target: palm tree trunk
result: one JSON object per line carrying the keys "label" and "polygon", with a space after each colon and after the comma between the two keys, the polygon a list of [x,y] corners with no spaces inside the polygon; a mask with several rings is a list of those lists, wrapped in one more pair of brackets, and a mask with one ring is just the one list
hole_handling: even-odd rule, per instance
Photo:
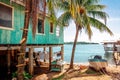
{"label": "palm tree trunk", "polygon": [[29,23],[30,15],[30,0],[26,0],[25,14],[25,17],[24,22],[25,20],[24,24],[23,33],[21,42],[20,53],[18,53],[18,69],[17,73],[18,73],[17,77],[18,79],[16,80],[24,80],[23,71],[24,73],[24,65],[23,66],[19,66],[19,65],[24,64],[25,54],[26,50],[26,44],[28,32]]}
{"label": "palm tree trunk", "polygon": [[44,5],[43,9],[44,7],[43,16],[43,21],[45,19],[46,15],[46,0],[44,0]]}
{"label": "palm tree trunk", "polygon": [[22,39],[26,39],[25,40],[22,44],[21,42],[21,52],[25,52],[26,48],[25,50],[26,46],[26,44],[28,32],[29,23],[30,17],[30,0],[26,0],[26,6],[25,13],[25,17],[24,22],[25,20],[24,25],[23,33],[22,38]]}
{"label": "palm tree trunk", "polygon": [[77,41],[80,28],[79,26],[76,26],[76,32],[75,39],[73,45],[72,52],[70,65],[69,69],[72,69],[73,67],[74,56],[75,52],[76,46]]}

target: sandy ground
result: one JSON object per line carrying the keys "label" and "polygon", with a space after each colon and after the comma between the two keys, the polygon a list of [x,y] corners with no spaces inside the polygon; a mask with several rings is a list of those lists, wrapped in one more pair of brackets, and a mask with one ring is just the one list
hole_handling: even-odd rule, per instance
{"label": "sandy ground", "polygon": [[[102,74],[104,75],[94,76],[87,76],[83,77],[85,76],[81,77],[75,77],[67,80],[113,80],[111,76],[106,74]],[[120,73],[120,66],[117,67],[113,65],[109,65],[106,69],[107,69],[107,72],[112,73]],[[115,79],[118,80],[120,79]]]}
{"label": "sandy ground", "polygon": [[68,80],[111,80],[111,77],[107,75],[102,75],[100,76],[93,76],[81,77],[76,77]]}
{"label": "sandy ground", "polygon": [[[113,80],[110,75],[105,74],[101,75],[97,76],[99,75],[90,75],[84,76],[80,77],[82,76],[73,76],[73,75],[76,73],[74,72],[73,74],[69,75],[74,77],[66,79],[62,79],[64,80]],[[55,72],[51,72],[47,74],[38,75],[38,76],[33,79],[34,80],[51,80],[51,78],[53,78],[57,77],[61,75],[66,71],[69,66],[69,64],[65,64],[64,67],[63,71],[60,73]],[[120,66],[116,67],[115,65],[110,65],[107,67],[107,71],[110,73],[120,73]],[[81,65],[74,65],[74,69],[75,69],[79,70],[80,66]],[[118,80],[120,79],[115,79]],[[86,66],[86,65],[85,64],[85,66]],[[84,72],[84,69],[83,70]]]}
{"label": "sandy ground", "polygon": [[107,67],[107,71],[113,73],[120,73],[120,65],[116,67],[115,65],[110,65]]}

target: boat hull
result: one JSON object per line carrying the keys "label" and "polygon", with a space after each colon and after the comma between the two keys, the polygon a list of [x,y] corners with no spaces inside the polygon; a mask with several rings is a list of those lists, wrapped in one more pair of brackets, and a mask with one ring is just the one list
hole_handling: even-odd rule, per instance
{"label": "boat hull", "polygon": [[91,59],[89,61],[90,67],[91,67],[98,71],[98,70],[105,69],[107,69],[105,68],[109,65],[108,64],[106,60],[101,60],[103,61]]}

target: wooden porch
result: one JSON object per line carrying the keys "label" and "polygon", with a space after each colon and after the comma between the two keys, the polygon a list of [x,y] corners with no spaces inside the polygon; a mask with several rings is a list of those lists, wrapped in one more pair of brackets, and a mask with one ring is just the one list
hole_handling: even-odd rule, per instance
{"label": "wooden porch", "polygon": [[[28,49],[28,53],[27,57],[29,60],[27,63],[24,59],[25,63],[26,64],[22,66],[25,66],[25,71],[27,71],[32,75],[41,74],[50,72],[50,71],[52,64],[51,65],[52,61],[53,57],[52,58],[54,51],[53,53],[53,49],[54,47],[58,47],[60,48],[61,56],[62,61],[63,59],[64,48],[63,44],[52,45],[48,44],[50,45],[26,45],[27,49]],[[7,57],[6,58],[6,62],[5,62],[7,65],[8,73],[7,71],[8,75],[12,73],[14,71],[11,71],[11,65],[12,67],[14,63],[14,68],[15,66],[17,71],[17,67],[21,66],[22,65],[17,65],[18,55],[16,54],[18,54],[20,49],[20,45],[3,45],[1,46],[0,44],[0,53],[1,55],[4,50]],[[49,58],[48,62],[40,62],[40,66],[36,66],[34,58],[35,48],[42,48],[44,52],[45,50],[46,52],[46,48],[47,50],[48,48]]]}

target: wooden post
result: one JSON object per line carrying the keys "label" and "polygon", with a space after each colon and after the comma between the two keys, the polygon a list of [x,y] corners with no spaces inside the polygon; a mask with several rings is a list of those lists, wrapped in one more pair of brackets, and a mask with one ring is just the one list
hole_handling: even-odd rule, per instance
{"label": "wooden post", "polygon": [[46,53],[45,55],[46,49],[46,47],[44,47],[44,62],[46,62],[46,58],[45,60],[46,57]]}
{"label": "wooden post", "polygon": [[11,52],[12,57],[14,57],[14,49],[12,49]]}
{"label": "wooden post", "polygon": [[46,47],[44,47],[44,51],[46,51]]}
{"label": "wooden post", "polygon": [[24,63],[25,59],[24,61],[25,57],[24,59],[25,53],[19,53],[17,54],[18,64],[16,66],[18,70],[17,71],[17,80],[24,80],[24,74],[23,76],[24,71],[25,61]]}
{"label": "wooden post", "polygon": [[62,44],[61,49],[61,59],[64,60],[64,46]]}
{"label": "wooden post", "polygon": [[32,76],[33,74],[33,54],[34,48],[29,48],[29,72]]}
{"label": "wooden post", "polygon": [[49,71],[51,69],[51,65],[52,57],[52,47],[49,47]]}
{"label": "wooden post", "polygon": [[10,73],[10,65],[11,61],[10,54],[10,49],[8,49],[7,58],[8,65],[7,63],[8,67],[8,76]]}

